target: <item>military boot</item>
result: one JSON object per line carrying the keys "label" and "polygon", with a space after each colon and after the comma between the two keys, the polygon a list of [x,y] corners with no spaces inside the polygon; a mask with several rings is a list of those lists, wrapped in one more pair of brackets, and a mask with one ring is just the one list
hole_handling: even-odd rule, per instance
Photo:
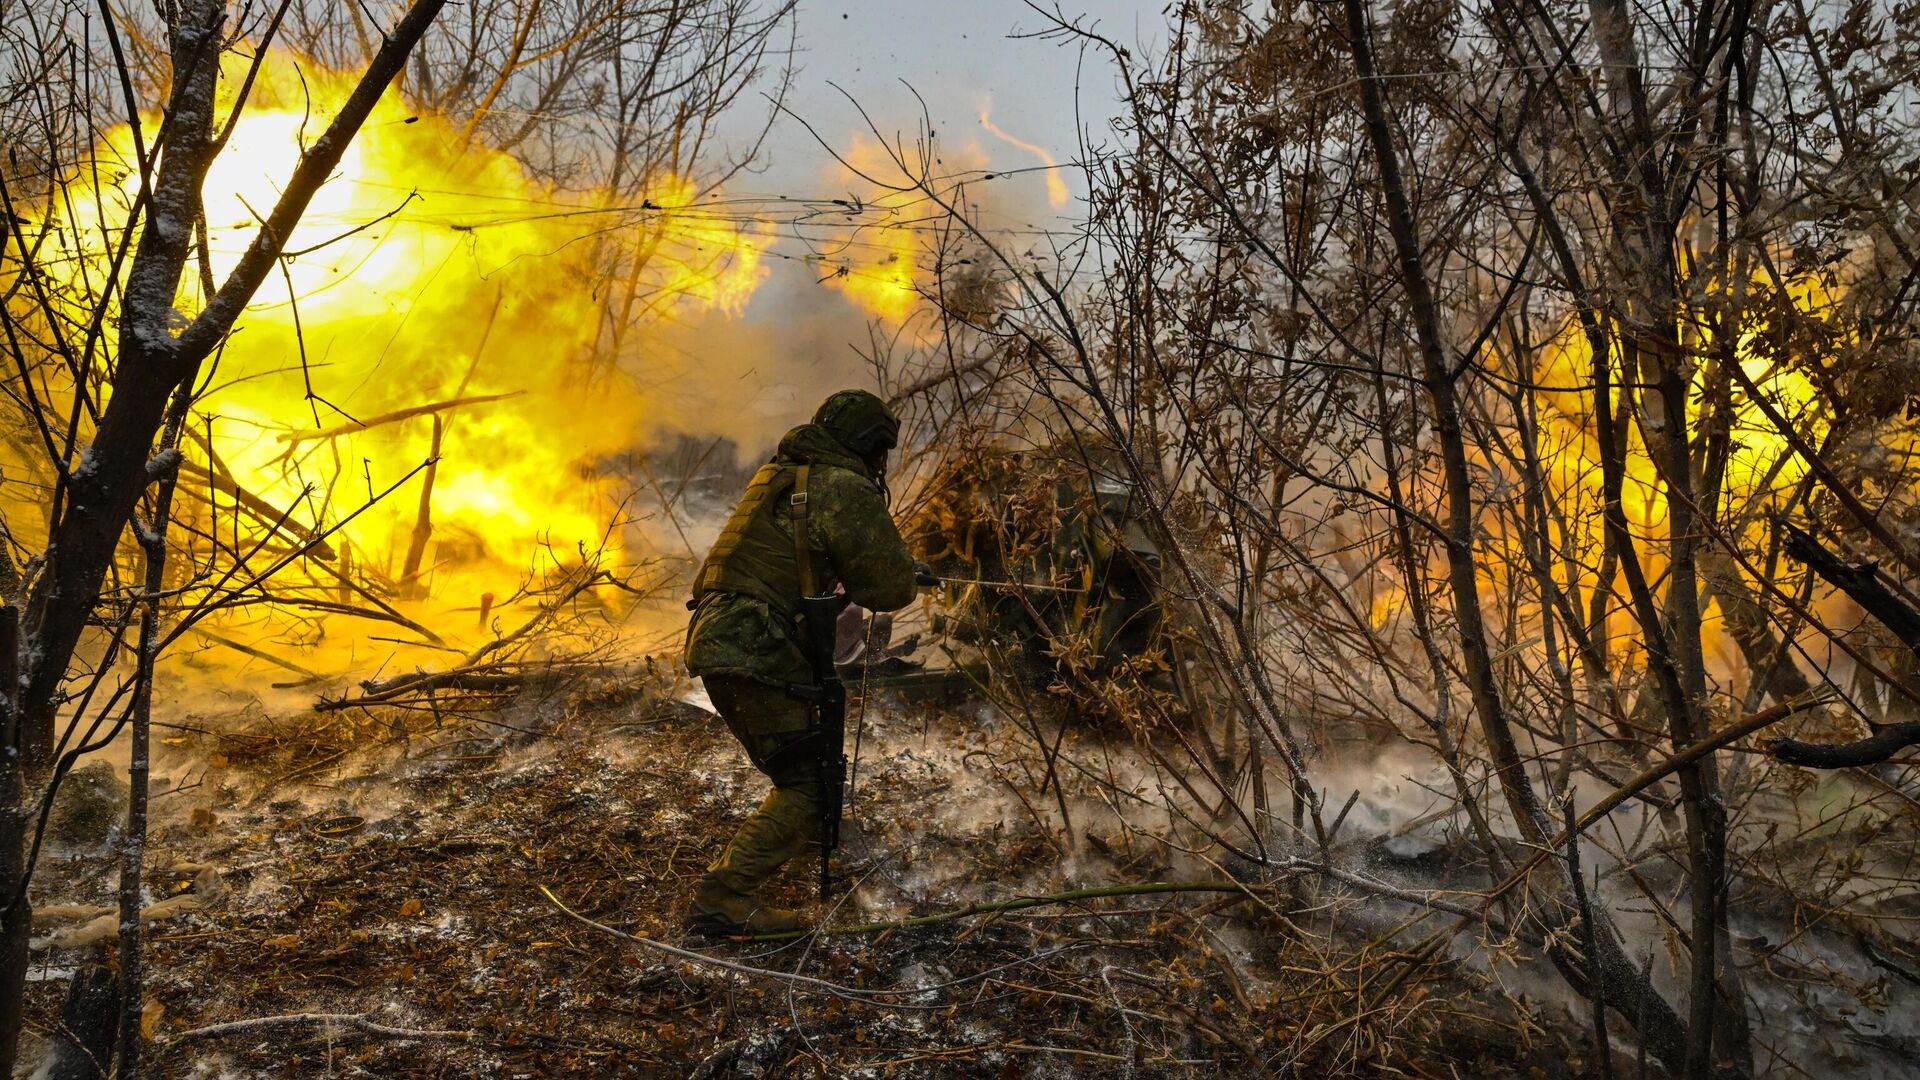
{"label": "military boot", "polygon": [[798,912],[764,904],[756,896],[739,896],[704,879],[688,911],[685,924],[687,930],[693,933],[718,937],[784,933],[802,929],[806,922]]}
{"label": "military boot", "polygon": [[813,829],[813,816],[817,811],[817,794],[807,785],[774,789],[756,812],[745,821],[718,860],[709,869],[699,885],[687,914],[687,929],[701,933],[727,935],[788,932],[804,925],[799,913],[766,905],[758,897],[759,888],[787,862],[804,851]]}

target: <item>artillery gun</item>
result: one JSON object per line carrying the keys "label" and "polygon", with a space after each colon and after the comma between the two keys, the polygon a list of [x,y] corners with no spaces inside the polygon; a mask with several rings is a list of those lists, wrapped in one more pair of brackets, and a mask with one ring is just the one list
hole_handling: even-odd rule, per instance
{"label": "artillery gun", "polygon": [[845,628],[841,658],[870,683],[911,693],[961,689],[998,669],[1042,684],[1071,676],[1107,678],[1125,665],[1166,670],[1160,539],[1149,522],[1139,491],[1126,478],[1115,453],[1072,443],[1022,452],[993,447],[967,449],[943,461],[908,512],[903,531],[915,554],[932,566],[942,583],[931,602],[927,628],[948,654],[946,664],[922,665],[908,659],[917,641],[888,646],[890,628],[854,623]]}

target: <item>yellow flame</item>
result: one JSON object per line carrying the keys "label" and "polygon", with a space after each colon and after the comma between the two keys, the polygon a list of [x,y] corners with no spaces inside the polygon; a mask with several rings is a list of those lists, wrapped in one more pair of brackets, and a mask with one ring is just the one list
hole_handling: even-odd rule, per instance
{"label": "yellow flame", "polygon": [[[473,606],[484,591],[507,597],[545,546],[564,559],[623,537],[615,521],[623,485],[607,462],[631,447],[647,403],[619,365],[639,358],[631,320],[710,310],[738,312],[765,276],[769,229],[705,211],[695,181],[666,173],[651,178],[640,206],[606,191],[568,192],[530,175],[515,157],[468,141],[448,117],[412,114],[396,92],[384,96],[285,246],[299,255],[268,279],[214,363],[203,421],[187,454],[229,471],[241,487],[309,526],[331,523],[427,459],[440,442],[429,508],[433,530],[419,580],[443,606]],[[203,186],[212,279],[223,281],[277,198],[304,145],[317,138],[353,86],[350,76],[278,50],[269,54],[249,103]],[[79,192],[66,228],[87,249],[60,267],[76,288],[95,280],[139,188],[130,129],[109,132],[97,158],[116,170],[97,188]],[[354,519],[336,538],[360,565],[397,580],[402,574],[420,505],[417,485]],[[177,307],[188,320],[205,301],[192,264]],[[475,398],[491,400],[383,419],[418,407]],[[222,72],[229,95],[238,84],[239,69]],[[220,514],[231,514],[234,498],[215,497]],[[231,530],[219,519],[185,524]]]}
{"label": "yellow flame", "polygon": [[1038,145],[1016,138],[995,125],[989,116],[988,111],[983,109],[979,118],[980,124],[991,134],[1009,144],[1032,155],[1043,164],[1049,204],[1053,209],[1060,209],[1070,201],[1070,193],[1060,174],[1060,167],[1050,153]]}
{"label": "yellow flame", "polygon": [[[1595,573],[1602,547],[1602,473],[1598,424],[1592,392],[1593,354],[1583,330],[1571,318],[1558,337],[1536,353],[1536,365],[1529,375],[1537,409],[1536,453],[1542,467],[1546,500],[1554,519],[1548,536],[1566,547],[1550,561],[1558,586],[1589,591],[1600,585]],[[1807,468],[1758,405],[1735,386],[1729,403],[1727,465],[1718,490],[1721,520],[1740,522],[1742,546],[1761,544],[1768,521],[1764,506],[1781,499],[1803,479]],[[1657,581],[1665,573],[1669,530],[1666,484],[1637,423],[1627,423],[1623,431],[1624,479],[1621,506],[1647,578]],[[1760,343],[1765,327],[1746,327],[1733,351],[1733,359],[1782,414],[1794,421],[1816,445],[1827,421],[1816,407],[1817,392],[1804,374],[1767,358]],[[1703,329],[1689,326],[1690,346],[1697,353],[1689,396],[1687,431],[1697,431],[1703,418],[1714,350]],[[1502,528],[1490,521],[1488,529],[1509,560],[1488,560],[1510,566],[1528,566],[1518,530]],[[1800,311],[1816,317],[1827,302],[1817,286],[1798,282],[1788,290]],[[1613,354],[1614,408],[1619,409],[1622,384],[1638,381],[1638,374],[1622,372],[1617,348]],[[1708,648],[1723,647],[1717,618],[1703,625]],[[1479,463],[1493,473],[1505,473],[1511,466],[1491,458]],[[1508,360],[1489,354],[1490,365],[1518,375]]]}
{"label": "yellow flame", "polygon": [[[911,190],[886,191],[863,203],[865,213],[880,212],[880,223],[852,229],[826,261],[825,283],[844,294],[865,313],[896,326],[903,324],[923,303],[921,260],[926,246],[912,211],[919,201]],[[883,146],[856,134],[843,154],[840,182],[852,186],[861,176],[891,178],[902,171]]]}

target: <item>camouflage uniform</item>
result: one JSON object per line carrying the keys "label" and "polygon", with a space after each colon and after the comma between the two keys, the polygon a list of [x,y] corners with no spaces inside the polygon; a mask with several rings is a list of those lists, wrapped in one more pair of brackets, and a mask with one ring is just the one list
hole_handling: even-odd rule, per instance
{"label": "camouflage uniform", "polygon": [[881,483],[886,451],[896,443],[898,424],[879,399],[862,391],[842,391],[827,399],[811,423],[789,430],[772,461],[757,473],[696,578],[694,613],[689,627],[686,660],[690,672],[701,677],[715,706],[754,764],[775,787],[703,878],[688,915],[696,929],[768,931],[797,926],[797,916],[761,905],[756,889],[816,836],[821,793],[818,749],[811,745],[809,707],[785,694],[787,684],[810,682],[813,674],[798,643],[800,580],[790,505],[802,465],[807,467],[807,541],[816,591],[826,593],[838,585],[853,603],[880,612],[904,607],[914,596],[914,563],[890,515]]}

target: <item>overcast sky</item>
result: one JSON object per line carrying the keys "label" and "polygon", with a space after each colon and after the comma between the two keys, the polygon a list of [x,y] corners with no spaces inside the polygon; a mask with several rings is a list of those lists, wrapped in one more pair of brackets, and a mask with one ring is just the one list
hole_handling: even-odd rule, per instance
{"label": "overcast sky", "polygon": [[[802,0],[799,12],[798,72],[788,106],[827,139],[839,144],[864,124],[842,89],[870,113],[884,131],[913,134],[921,115],[907,84],[923,98],[941,141],[955,147],[976,140],[995,168],[1024,168],[1036,163],[1030,155],[984,131],[977,118],[984,109],[1007,135],[1041,146],[1063,164],[1076,157],[1079,126],[1101,133],[1117,108],[1112,70],[1105,58],[1081,51],[1078,44],[1013,36],[1043,30],[1048,21],[1020,0],[920,3],[897,0]],[[767,190],[815,187],[832,174],[832,160],[798,122],[778,123],[766,147],[767,172],[743,185]],[[1064,11],[1093,19],[1102,32],[1129,46],[1161,38],[1163,0],[1061,0]],[[1035,173],[1024,180],[1044,205],[1044,181]],[[1066,169],[1075,196],[1083,193]]]}
{"label": "overcast sky", "polygon": [[[1054,209],[1036,156],[991,134],[979,122],[983,109],[1006,135],[1041,148],[1063,165],[1077,158],[1080,129],[1099,144],[1118,106],[1109,59],[1071,43],[1018,37],[1044,28],[1048,21],[1019,0],[904,2],[900,0],[801,0],[795,77],[786,105],[795,116],[777,121],[763,149],[758,173],[736,177],[725,185],[726,199],[746,212],[780,213],[778,198],[829,199],[852,194],[833,157],[807,129],[842,151],[864,127],[862,107],[882,132],[913,138],[922,122],[921,98],[949,167],[1026,171],[997,179],[978,218],[988,229],[1070,231],[1071,222],[1083,216],[1084,187],[1073,168],[1059,170],[1070,200]],[[668,426],[698,430],[715,423],[713,401],[730,405],[720,431],[735,439],[748,456],[765,451],[786,427],[807,417],[825,389],[870,382],[860,352],[869,340],[867,315],[822,282],[823,265],[805,260],[810,245],[790,236],[777,241],[767,261],[769,274],[739,320],[708,320],[662,338],[645,375]],[[1162,39],[1161,0],[1061,0],[1065,11],[1090,15],[1101,32],[1130,48]],[[752,127],[760,100],[744,99],[725,125],[730,132]]]}

